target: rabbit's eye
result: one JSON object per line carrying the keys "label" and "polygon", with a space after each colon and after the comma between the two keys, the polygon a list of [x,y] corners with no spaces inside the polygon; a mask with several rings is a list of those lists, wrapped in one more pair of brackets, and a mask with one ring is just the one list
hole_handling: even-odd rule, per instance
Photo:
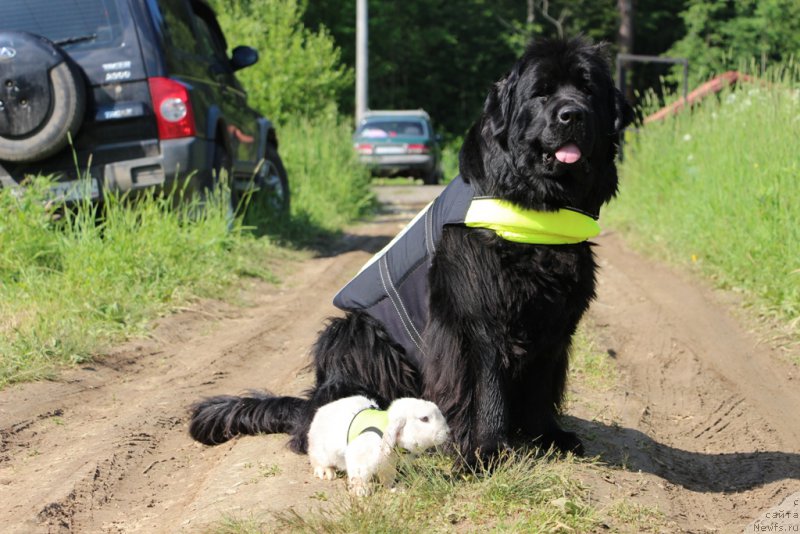
{"label": "rabbit's eye", "polygon": [[422,422],[425,423],[429,422],[429,418],[428,416],[424,416],[420,418],[421,423]]}

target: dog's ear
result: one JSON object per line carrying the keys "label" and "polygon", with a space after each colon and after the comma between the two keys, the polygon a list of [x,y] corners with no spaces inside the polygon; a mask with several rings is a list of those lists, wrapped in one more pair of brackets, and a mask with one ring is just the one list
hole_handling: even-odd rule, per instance
{"label": "dog's ear", "polygon": [[615,132],[620,132],[634,121],[635,117],[634,111],[622,93],[616,87],[614,90],[615,113],[614,128]]}
{"label": "dog's ear", "polygon": [[516,88],[520,75],[520,64],[518,63],[504,78],[494,84],[487,97],[484,107],[484,112],[486,119],[483,133],[492,135],[501,145],[505,149],[507,145],[508,129],[511,122],[511,116]]}

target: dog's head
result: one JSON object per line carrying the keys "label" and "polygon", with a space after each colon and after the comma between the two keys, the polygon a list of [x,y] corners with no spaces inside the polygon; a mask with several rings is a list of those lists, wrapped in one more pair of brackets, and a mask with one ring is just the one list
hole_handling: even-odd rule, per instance
{"label": "dog's head", "polygon": [[563,207],[577,208],[596,214],[601,205],[613,197],[617,189],[617,175],[614,160],[617,152],[620,131],[633,120],[633,111],[613,83],[604,46],[591,44],[581,38],[569,40],[539,40],[532,43],[506,76],[493,86],[486,100],[481,120],[469,131],[460,155],[461,175],[473,184],[480,194],[504,198],[527,208],[553,210]]}
{"label": "dog's head", "polygon": [[389,425],[384,437],[390,446],[399,446],[411,452],[420,452],[424,450],[445,443],[449,437],[449,429],[444,417],[437,405],[428,401],[412,398],[404,398],[393,401],[388,409]]}

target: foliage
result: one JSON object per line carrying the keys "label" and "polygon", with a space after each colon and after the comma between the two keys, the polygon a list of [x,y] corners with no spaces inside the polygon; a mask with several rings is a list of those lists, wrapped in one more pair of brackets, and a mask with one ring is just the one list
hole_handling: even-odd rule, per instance
{"label": "foliage", "polygon": [[[638,54],[659,56],[660,55],[671,56],[669,49],[671,45],[685,34],[685,29],[680,14],[685,7],[687,0],[674,0],[667,2],[660,0],[636,0],[634,18],[634,53]],[[665,78],[669,75],[670,69],[669,65],[657,63],[634,63],[630,68],[631,75],[628,81],[634,95],[642,94],[652,89],[661,93]],[[677,89],[683,77],[679,77],[667,83],[667,89]]]}
{"label": "foliage", "polygon": [[463,137],[457,136],[452,138],[442,146],[442,156],[441,163],[443,179],[443,183],[448,183],[459,174],[459,162],[458,160],[461,146],[463,143]]}
{"label": "foliage", "polygon": [[800,316],[800,225],[800,189],[796,186],[800,173],[800,120],[797,113],[800,96],[796,70],[790,65],[758,84],[743,84],[719,97],[707,99],[691,113],[685,113],[660,123],[649,123],[626,146],[620,197],[607,212],[612,221],[647,245],[648,250],[661,252],[679,262],[698,267],[711,276],[719,286],[740,291],[771,313],[790,320]]}
{"label": "foliage", "polygon": [[322,26],[315,33],[302,26],[302,16],[305,6],[301,0],[216,0],[215,5],[220,23],[231,46],[245,44],[256,48],[260,55],[260,61],[236,74],[247,89],[251,105],[274,121],[284,124],[297,115],[314,116],[336,105],[340,94],[353,83],[353,71],[341,64],[340,53],[328,31]]}
{"label": "foliage", "polygon": [[[424,108],[444,131],[457,137],[463,134],[479,114],[489,88],[512,64],[530,38],[537,35],[556,36],[556,27],[545,18],[542,0],[536,0],[533,21],[528,24],[528,3],[520,0],[464,0],[457,2],[414,0],[391,2],[384,0],[369,0],[369,108],[377,109]],[[553,18],[562,18],[565,35],[585,34],[595,40],[610,42],[614,54],[618,21],[617,2],[613,0],[553,0],[548,3],[548,14]],[[678,37],[681,26],[677,16],[686,0],[680,0],[666,4],[657,0],[638,0],[635,14],[636,48],[643,53],[661,53]],[[327,27],[342,51],[342,59],[349,66],[355,66],[355,0],[318,0],[310,3],[303,19],[312,28]],[[658,75],[665,72],[648,67],[642,76],[634,77],[634,87],[641,89],[657,82]],[[349,112],[353,109],[354,93],[352,89],[343,93],[340,108]]]}
{"label": "foliage", "polygon": [[366,167],[359,163],[351,142],[352,124],[349,120],[329,112],[313,118],[296,118],[288,123],[280,130],[281,153],[287,169],[292,197],[292,217],[295,225],[303,225],[292,236],[297,237],[313,228],[325,231],[339,230],[346,224],[370,212],[374,206],[374,196],[370,188],[370,174]]}
{"label": "foliage", "polygon": [[793,56],[800,54],[800,4],[795,0],[731,0],[715,2],[704,0],[690,0],[687,9],[681,13],[687,33],[670,47],[669,54],[689,58],[690,64],[691,86],[696,85],[716,74],[729,70],[739,68],[741,63],[755,58],[764,69],[768,64],[789,60]]}

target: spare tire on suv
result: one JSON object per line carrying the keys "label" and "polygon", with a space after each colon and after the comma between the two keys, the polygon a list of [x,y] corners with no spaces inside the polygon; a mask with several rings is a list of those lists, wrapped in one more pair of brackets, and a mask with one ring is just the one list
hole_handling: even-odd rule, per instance
{"label": "spare tire on suv", "polygon": [[85,83],[79,71],[56,45],[46,38],[25,32],[3,31],[0,35],[0,160],[20,162],[40,160],[56,153],[67,144],[70,135],[74,137],[83,120],[86,103]]}

